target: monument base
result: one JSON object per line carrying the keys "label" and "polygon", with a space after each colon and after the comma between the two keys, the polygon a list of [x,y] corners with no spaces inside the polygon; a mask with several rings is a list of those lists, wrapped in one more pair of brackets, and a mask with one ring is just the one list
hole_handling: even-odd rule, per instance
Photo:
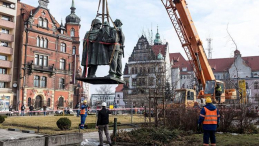
{"label": "monument base", "polygon": [[89,78],[85,78],[79,77],[81,78],[76,78],[76,80],[77,80],[88,83],[93,84],[125,84],[126,82],[117,78],[111,77],[101,77]]}

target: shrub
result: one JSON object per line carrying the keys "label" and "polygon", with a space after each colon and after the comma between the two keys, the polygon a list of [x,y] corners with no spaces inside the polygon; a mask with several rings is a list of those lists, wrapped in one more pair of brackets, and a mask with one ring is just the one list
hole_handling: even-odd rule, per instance
{"label": "shrub", "polygon": [[60,118],[56,123],[59,129],[62,130],[68,130],[71,126],[71,120],[65,117],[64,118]]}
{"label": "shrub", "polygon": [[[119,142],[128,142],[140,145],[164,145],[168,144],[173,140],[177,139],[182,132],[177,130],[170,130],[162,128],[143,128],[139,129],[136,129],[129,132],[124,131],[120,131],[117,133],[116,140]],[[114,139],[114,137],[112,134],[112,139]]]}
{"label": "shrub", "polygon": [[3,123],[5,120],[6,119],[2,116],[0,116],[0,123]]}

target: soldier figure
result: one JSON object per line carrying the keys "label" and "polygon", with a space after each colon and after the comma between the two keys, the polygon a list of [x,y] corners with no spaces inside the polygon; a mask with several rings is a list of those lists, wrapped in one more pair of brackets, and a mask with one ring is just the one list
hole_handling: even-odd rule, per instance
{"label": "soldier figure", "polygon": [[[111,36],[113,39],[113,43],[114,43],[111,48],[110,46],[109,53],[110,55],[112,60],[111,61],[109,73],[108,77],[115,77],[120,79],[120,78],[122,75],[122,56],[124,52],[124,45],[125,37],[122,31],[122,30],[121,26],[123,25],[122,22],[118,19],[116,19],[114,23],[117,28],[118,29],[112,29]],[[115,51],[113,52],[114,47],[115,47]]]}
{"label": "soldier figure", "polygon": [[84,66],[82,77],[84,77],[86,76],[87,66],[88,68],[88,77],[94,77],[97,69],[97,65],[95,62],[96,58],[98,54],[97,55],[96,49],[93,48],[97,45],[95,43],[100,29],[101,27],[101,21],[97,19],[94,19],[92,22],[92,30],[88,31],[85,35],[83,45],[83,49],[82,60],[81,65]]}

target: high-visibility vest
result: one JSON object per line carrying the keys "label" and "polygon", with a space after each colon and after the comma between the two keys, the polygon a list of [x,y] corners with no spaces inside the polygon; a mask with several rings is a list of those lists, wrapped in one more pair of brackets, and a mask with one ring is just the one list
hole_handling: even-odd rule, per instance
{"label": "high-visibility vest", "polygon": [[217,124],[217,117],[218,119],[219,115],[217,115],[217,109],[213,111],[211,111],[205,107],[204,106],[205,111],[205,115],[201,115],[203,114],[199,115],[205,118],[203,122],[203,124]]}
{"label": "high-visibility vest", "polygon": [[80,110],[80,114],[83,114],[84,115],[86,111],[85,108]]}

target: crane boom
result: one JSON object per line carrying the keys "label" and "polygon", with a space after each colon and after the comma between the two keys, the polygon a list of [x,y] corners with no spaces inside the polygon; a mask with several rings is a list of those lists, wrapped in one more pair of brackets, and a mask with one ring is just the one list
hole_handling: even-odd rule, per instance
{"label": "crane boom", "polygon": [[197,79],[201,85],[202,83],[203,89],[205,89],[206,81],[213,80],[215,80],[215,77],[211,68],[208,62],[207,57],[206,55],[197,31],[193,21],[187,5],[186,0],[161,0],[166,9],[170,19],[173,25],[183,47],[185,51],[189,61],[192,65]]}

